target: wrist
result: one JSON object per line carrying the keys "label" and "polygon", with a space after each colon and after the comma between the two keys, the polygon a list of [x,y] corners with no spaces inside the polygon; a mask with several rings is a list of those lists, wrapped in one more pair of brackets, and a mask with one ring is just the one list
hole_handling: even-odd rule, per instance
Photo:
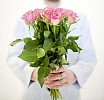
{"label": "wrist", "polygon": [[77,78],[74,72],[72,71],[74,79],[74,83],[77,82]]}
{"label": "wrist", "polygon": [[73,85],[76,81],[77,83],[77,78],[75,74],[72,70],[68,69],[70,74],[68,75],[71,76],[72,80]]}
{"label": "wrist", "polygon": [[33,81],[37,81],[38,75],[38,68],[34,69],[31,76],[31,80]]}

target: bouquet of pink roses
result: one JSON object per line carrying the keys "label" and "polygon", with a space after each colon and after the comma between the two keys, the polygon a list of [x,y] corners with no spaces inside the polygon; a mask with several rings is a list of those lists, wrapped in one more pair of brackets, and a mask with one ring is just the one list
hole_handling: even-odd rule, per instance
{"label": "bouquet of pink roses", "polygon": [[[29,31],[32,28],[34,31],[34,35],[31,37],[26,37],[22,39],[18,39],[12,42],[11,45],[12,46],[19,42],[24,42],[24,47],[22,53],[18,57],[29,63],[31,67],[39,67],[38,74],[38,80],[40,84],[41,88],[43,86],[44,82],[44,78],[46,78],[49,74],[51,70],[60,68],[62,64],[68,64],[67,57],[67,50],[70,49],[74,52],[79,52],[82,50],[77,44],[74,40],[78,40],[79,36],[72,36],[68,37],[69,32],[70,34],[70,29],[71,25],[76,23],[78,18],[77,14],[70,10],[65,9],[61,8],[53,8],[47,7],[43,9],[36,9],[32,11],[32,10],[29,11],[22,16],[22,18],[29,27]],[[59,90],[57,89],[50,89],[50,95],[52,99],[53,100],[57,100],[58,98],[62,98],[62,96]]]}

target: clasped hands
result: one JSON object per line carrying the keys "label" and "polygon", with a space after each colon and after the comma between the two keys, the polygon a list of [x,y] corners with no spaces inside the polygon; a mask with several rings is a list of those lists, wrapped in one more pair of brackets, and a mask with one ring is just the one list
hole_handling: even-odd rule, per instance
{"label": "clasped hands", "polygon": [[[61,67],[57,70],[52,70],[48,76],[48,78],[47,76],[44,80],[44,85],[49,88],[58,89],[62,87],[69,86],[76,82],[77,79],[73,71],[69,69],[63,68],[65,67]],[[32,80],[37,81],[37,75],[38,69],[35,69],[32,74]]]}

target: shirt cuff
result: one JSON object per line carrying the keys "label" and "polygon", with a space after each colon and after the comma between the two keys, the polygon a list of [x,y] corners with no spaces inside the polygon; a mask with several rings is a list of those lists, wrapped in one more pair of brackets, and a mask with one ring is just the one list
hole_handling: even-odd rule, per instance
{"label": "shirt cuff", "polygon": [[74,84],[73,82],[73,86],[78,90],[81,88],[77,80]]}
{"label": "shirt cuff", "polygon": [[30,80],[30,82],[28,86],[28,87],[33,83],[36,81]]}
{"label": "shirt cuff", "polygon": [[29,67],[31,66],[27,65],[24,70],[23,72],[24,78],[24,82],[27,88],[28,86],[29,88],[31,77],[32,73],[35,68],[33,67]]}

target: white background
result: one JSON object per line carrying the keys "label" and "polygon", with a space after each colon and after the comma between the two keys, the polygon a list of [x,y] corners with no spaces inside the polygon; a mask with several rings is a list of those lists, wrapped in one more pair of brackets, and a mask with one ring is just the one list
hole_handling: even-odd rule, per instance
{"label": "white background", "polygon": [[[36,5],[39,7],[37,8],[41,7],[41,4],[37,5],[36,3],[39,1],[43,1],[41,0],[0,0],[0,100],[21,100],[23,89],[23,84],[12,74],[10,70],[7,66],[5,61],[6,53],[7,55],[8,44],[10,43],[11,39],[11,34],[13,29],[15,25],[16,19],[18,19],[19,18],[21,14],[25,13],[27,10],[36,8]],[[97,64],[94,71],[91,76],[87,82],[81,90],[81,94],[82,100],[104,100],[104,59],[104,6],[104,1],[102,0],[62,0],[64,6],[72,9],[77,10],[86,14],[89,20],[91,27],[92,37],[94,44],[97,56]],[[22,11],[21,12],[21,13],[18,12]],[[32,6],[29,6],[30,5]]]}

